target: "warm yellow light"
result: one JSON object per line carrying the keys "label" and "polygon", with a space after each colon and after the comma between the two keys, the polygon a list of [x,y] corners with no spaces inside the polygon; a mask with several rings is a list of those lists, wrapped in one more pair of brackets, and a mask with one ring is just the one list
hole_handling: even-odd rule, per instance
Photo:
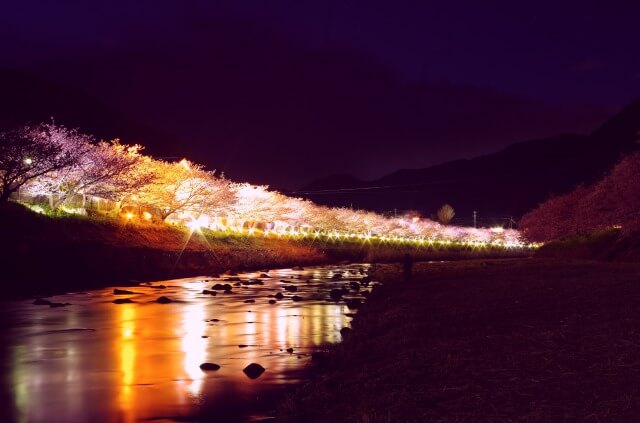
{"label": "warm yellow light", "polygon": [[31,165],[33,162],[34,161],[30,158],[26,158],[25,157],[24,162],[27,165]]}
{"label": "warm yellow light", "polygon": [[190,166],[189,161],[188,161],[184,158],[179,162],[186,170],[190,170]]}
{"label": "warm yellow light", "polygon": [[150,213],[146,211],[143,214],[144,219],[146,220],[150,220],[152,217],[151,213]]}
{"label": "warm yellow light", "polygon": [[125,215],[125,217],[128,221],[129,220],[133,219],[134,215],[133,213],[129,212],[128,211]]}

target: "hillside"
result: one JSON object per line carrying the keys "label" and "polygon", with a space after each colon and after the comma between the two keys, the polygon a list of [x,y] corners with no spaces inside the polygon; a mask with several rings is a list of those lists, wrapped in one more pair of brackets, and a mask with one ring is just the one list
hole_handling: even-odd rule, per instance
{"label": "hillside", "polygon": [[622,156],[638,147],[638,132],[640,128],[640,99],[631,104],[589,135],[564,134],[548,138],[517,143],[495,153],[468,160],[459,160],[421,169],[400,170],[373,181],[359,181],[346,175],[336,176],[317,181],[300,190],[300,195],[322,204],[347,206],[383,211],[394,209],[416,209],[428,215],[444,203],[450,203],[457,212],[458,222],[470,223],[472,212],[476,210],[483,224],[498,223],[511,216],[517,218],[543,201],[550,195],[568,192],[578,185],[591,183],[600,178]]}

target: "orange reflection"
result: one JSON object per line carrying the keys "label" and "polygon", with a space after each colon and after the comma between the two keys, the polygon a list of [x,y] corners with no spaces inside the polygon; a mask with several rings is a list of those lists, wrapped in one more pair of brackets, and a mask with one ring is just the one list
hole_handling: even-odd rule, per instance
{"label": "orange reflection", "polygon": [[190,380],[190,384],[188,389],[191,394],[197,396],[200,392],[204,375],[199,366],[205,361],[207,349],[207,339],[201,337],[205,334],[206,328],[204,303],[197,303],[188,306],[185,310],[182,322],[182,334],[181,349],[184,353],[183,364],[184,370]]}
{"label": "orange reflection", "polygon": [[[271,389],[274,384],[295,382],[288,371],[303,366],[318,345],[341,341],[340,329],[349,324],[344,304],[328,303],[317,294],[317,287],[291,279],[290,284],[295,284],[305,301],[293,302],[288,296],[275,304],[268,304],[269,295],[282,291],[278,275],[256,287],[234,288],[233,295],[204,296],[201,291],[212,284],[190,280],[166,281],[162,294],[176,300],[171,304],[157,304],[159,290],[139,285],[136,289],[135,303],[114,305],[103,298],[113,298],[112,289],[68,298],[71,303],[78,302],[78,313],[36,308],[29,303],[23,312],[33,324],[20,329],[24,334],[14,337],[11,384],[16,412],[27,421],[46,421],[47,416],[54,415],[65,421],[107,421],[130,422],[167,416],[193,416],[204,404],[213,409],[228,407],[230,399],[250,402],[264,389]],[[241,371],[253,361],[268,369],[259,379],[251,380]],[[214,362],[222,367],[217,371],[201,371],[202,362]],[[94,331],[76,330],[85,326],[98,328]],[[326,279],[326,273],[318,273],[319,279]],[[295,349],[293,354],[285,352],[288,347]],[[255,299],[255,303],[245,303],[247,298]]]}
{"label": "orange reflection", "polygon": [[120,370],[122,375],[121,382],[121,388],[119,398],[119,406],[125,417],[125,422],[134,421],[134,417],[132,413],[133,396],[132,387],[135,377],[135,369],[136,347],[134,338],[134,334],[136,325],[136,309],[134,304],[124,304],[119,310],[119,319],[121,327],[121,333],[119,341]]}

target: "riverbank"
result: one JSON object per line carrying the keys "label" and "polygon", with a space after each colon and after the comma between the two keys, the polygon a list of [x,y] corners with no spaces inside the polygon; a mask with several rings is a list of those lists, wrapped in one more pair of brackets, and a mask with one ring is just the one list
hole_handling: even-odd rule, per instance
{"label": "riverbank", "polygon": [[279,409],[279,419],[285,421],[319,421],[387,422],[517,420],[631,420],[640,413],[640,347],[638,343],[640,298],[640,264],[536,259],[518,260],[481,260],[453,263],[417,264],[411,284],[402,283],[398,265],[379,266],[376,278],[383,282],[355,317],[352,331],[317,364],[315,377],[282,402]]}
{"label": "riverbank", "polygon": [[391,243],[379,245],[358,240],[298,239],[274,236],[250,236],[201,230],[193,231],[177,226],[153,224],[132,224],[121,220],[72,216],[51,217],[35,213],[17,204],[9,204],[1,213],[3,242],[6,247],[3,255],[7,265],[2,270],[2,298],[10,298],[39,295],[50,295],[72,290],[82,290],[105,286],[192,276],[213,275],[227,271],[252,270],[332,263],[343,261],[360,262],[391,262],[400,260],[408,253],[416,260],[450,260],[483,257],[508,257],[530,254],[529,250],[488,249],[408,245]]}

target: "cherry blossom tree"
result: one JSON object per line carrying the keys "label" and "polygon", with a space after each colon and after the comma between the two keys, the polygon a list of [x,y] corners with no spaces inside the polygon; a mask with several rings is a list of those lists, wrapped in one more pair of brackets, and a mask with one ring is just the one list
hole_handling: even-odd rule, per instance
{"label": "cherry blossom tree", "polygon": [[157,209],[162,220],[166,220],[171,214],[186,213],[196,217],[203,214],[214,214],[226,210],[233,201],[234,195],[227,180],[221,177],[215,176],[214,172],[205,171],[203,167],[185,160],[175,163],[153,160],[147,164],[148,169],[153,175],[152,181],[139,189],[136,195],[128,199],[131,203],[150,208]]}
{"label": "cherry blossom tree", "polygon": [[84,147],[89,138],[75,130],[70,130],[62,126],[57,126],[53,124],[39,124],[34,126],[29,125],[0,133],[0,204],[6,203],[12,193],[16,192],[23,186],[28,183],[47,176],[55,172],[64,172],[80,162],[86,151]]}
{"label": "cherry blossom tree", "polygon": [[631,154],[622,160],[600,181],[591,186],[586,187],[582,186],[570,193],[552,198],[524,216],[521,220],[519,226],[527,238],[534,241],[545,241],[568,235],[615,227],[620,227],[623,231],[628,232],[640,229],[640,151]]}
{"label": "cherry blossom tree", "polygon": [[142,147],[138,145],[129,146],[120,144],[118,140],[108,142],[102,141],[96,144],[85,143],[76,146],[84,152],[74,165],[48,174],[38,179],[27,188],[33,193],[55,196],[52,206],[56,208],[75,195],[83,195],[83,208],[88,195],[119,202],[128,195],[134,195],[136,191],[152,181],[154,176],[145,165],[145,161],[140,152]]}

